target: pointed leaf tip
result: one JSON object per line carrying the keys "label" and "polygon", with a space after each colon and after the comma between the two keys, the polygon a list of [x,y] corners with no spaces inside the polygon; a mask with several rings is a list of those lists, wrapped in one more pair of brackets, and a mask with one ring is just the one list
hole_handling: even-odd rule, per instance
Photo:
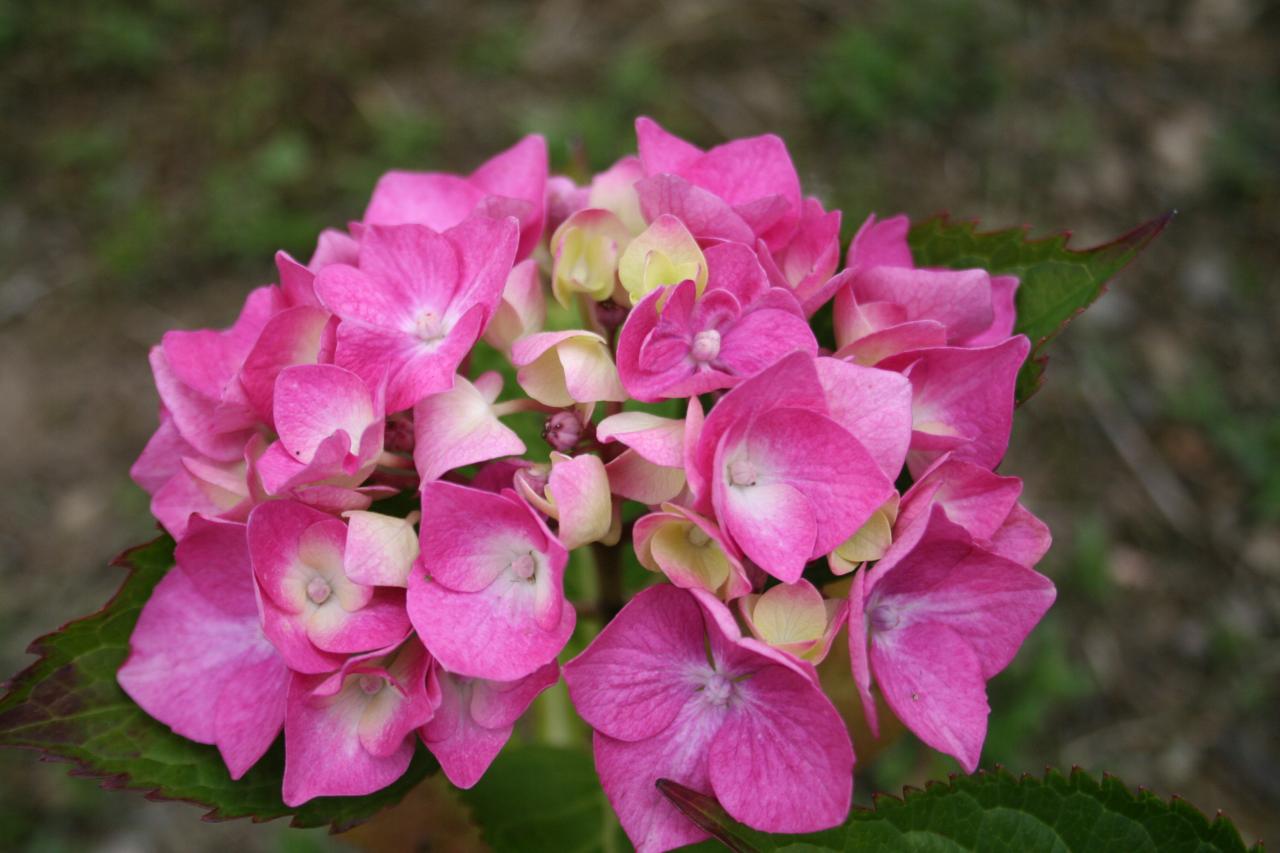
{"label": "pointed leaf tip", "polygon": [[1065,326],[1103,293],[1112,278],[1160,234],[1176,213],[1171,209],[1104,244],[1081,250],[1069,248],[1070,232],[1031,238],[1028,225],[991,231],[979,231],[977,220],[952,220],[946,213],[911,225],[908,239],[916,265],[957,269],[982,268],[995,275],[1015,275],[1020,281],[1016,294],[1017,316],[1014,333],[1028,335],[1034,346],[1018,377],[1017,403],[1025,402],[1041,385],[1046,359],[1043,349]]}

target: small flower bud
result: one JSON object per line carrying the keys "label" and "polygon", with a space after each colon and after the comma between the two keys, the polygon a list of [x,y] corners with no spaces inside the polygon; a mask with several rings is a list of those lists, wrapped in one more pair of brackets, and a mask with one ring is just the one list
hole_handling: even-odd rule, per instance
{"label": "small flower bud", "polygon": [[543,437],[553,449],[566,453],[572,450],[582,438],[583,426],[577,415],[570,411],[562,411],[549,416],[544,425],[542,432]]}

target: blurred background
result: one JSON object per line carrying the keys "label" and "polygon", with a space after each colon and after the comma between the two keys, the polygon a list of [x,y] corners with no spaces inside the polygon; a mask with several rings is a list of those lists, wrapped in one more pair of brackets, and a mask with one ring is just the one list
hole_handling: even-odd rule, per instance
{"label": "blurred background", "polygon": [[[557,168],[581,161],[599,169],[633,147],[632,117],[643,112],[702,145],[770,130],[786,138],[808,191],[845,210],[846,238],[870,210],[923,217],[943,210],[998,226],[1032,223],[1036,233],[1074,228],[1077,248],[1103,241],[1171,207],[1180,213],[1160,239],[1055,346],[1045,389],[1022,410],[1004,472],[1025,477],[1029,505],[1049,521],[1057,540],[1043,567],[1059,584],[1060,600],[1010,669],[992,683],[993,722],[983,761],[1029,772],[1078,764],[1232,816],[1248,839],[1280,836],[1280,280],[1280,7],[1258,0],[1102,0],[1011,5],[1000,0],[886,2],[682,0],[638,2],[182,2],[178,0],[0,1],[0,437],[0,678],[26,665],[29,639],[99,606],[122,580],[107,558],[154,533],[145,496],[126,473],[156,422],[146,351],[168,327],[225,326],[250,287],[273,280],[277,247],[306,258],[321,227],[358,218],[377,175],[391,167],[467,170],[529,130],[547,134]],[[344,843],[274,825],[200,825],[198,809],[109,792],[25,754],[0,752],[0,850],[320,850]],[[859,798],[955,769],[903,738],[859,774]]]}

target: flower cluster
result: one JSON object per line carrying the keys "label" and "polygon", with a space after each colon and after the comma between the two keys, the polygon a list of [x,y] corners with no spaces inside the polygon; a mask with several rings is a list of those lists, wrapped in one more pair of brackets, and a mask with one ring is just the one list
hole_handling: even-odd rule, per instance
{"label": "flower cluster", "polygon": [[[774,136],[741,139],[704,151],[640,118],[637,151],[583,185],[548,173],[545,142],[532,135],[468,175],[392,172],[381,178],[361,221],[323,234],[308,264],[277,255],[278,283],[252,291],[230,329],[168,332],[151,353],[161,424],[131,472],[176,543],[176,564],[144,608],[118,681],[146,711],[189,739],[217,745],[233,778],[244,774],[284,730],[284,802],[373,792],[403,775],[420,740],[459,787],[477,783],[536,696],[560,680],[559,658],[579,626],[564,586],[573,550],[630,547],[654,580],[617,611],[603,606],[604,627],[563,667],[570,699],[593,731],[596,764],[606,793],[637,848],[656,852],[705,837],[661,798],[653,782],[666,777],[715,796],[732,816],[763,831],[809,832],[841,822],[850,806],[854,755],[848,732],[815,669],[846,625],[852,672],[868,723],[876,729],[877,697],[920,739],[974,770],[986,732],[986,681],[1006,666],[1055,596],[1051,583],[1031,569],[1050,545],[1047,528],[1019,503],[1021,481],[994,473],[1009,441],[1016,375],[1029,347],[1013,333],[1015,278],[917,267],[906,239],[906,217],[866,220],[841,263],[840,214],[805,196],[784,144]],[[512,427],[513,418],[545,417],[538,445]],[[835,338],[819,341],[809,320],[827,306]]]}

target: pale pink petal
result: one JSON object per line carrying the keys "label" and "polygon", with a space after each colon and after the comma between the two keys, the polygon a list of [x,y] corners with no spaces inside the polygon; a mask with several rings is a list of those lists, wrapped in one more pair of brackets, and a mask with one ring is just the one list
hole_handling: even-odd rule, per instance
{"label": "pale pink petal", "polygon": [[608,474],[600,457],[590,454],[585,454],[574,458],[554,461],[546,490],[547,496],[554,504],[559,524],[558,535],[565,548],[571,550],[581,545],[601,539],[608,533],[612,520],[612,504]]}
{"label": "pale pink petal", "polygon": [[357,510],[344,513],[349,523],[343,558],[343,567],[348,578],[357,583],[368,586],[382,586],[407,587],[408,575],[419,553],[418,538],[413,526],[414,513],[411,518],[401,518],[374,512]]}
{"label": "pale pink petal", "polygon": [[684,490],[686,483],[683,468],[656,465],[643,457],[635,450],[628,449],[605,465],[610,490],[615,495],[647,505],[655,505],[675,498]]}
{"label": "pale pink petal", "polygon": [[623,412],[605,418],[597,425],[596,432],[597,439],[602,442],[619,441],[653,464],[668,467],[682,467],[685,429],[684,419],[666,418],[644,412]]}
{"label": "pale pink petal", "polygon": [[467,465],[507,456],[520,456],[527,449],[516,433],[504,425],[492,411],[491,400],[466,378],[458,375],[451,389],[425,397],[414,406],[414,454],[415,466],[422,481],[427,482],[437,479],[448,471]]}

